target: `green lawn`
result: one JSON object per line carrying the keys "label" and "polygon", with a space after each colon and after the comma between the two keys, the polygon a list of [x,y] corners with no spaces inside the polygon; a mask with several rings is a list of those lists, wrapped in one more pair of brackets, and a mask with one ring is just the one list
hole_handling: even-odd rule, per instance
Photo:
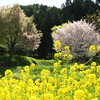
{"label": "green lawn", "polygon": [[[52,59],[53,60],[47,60],[41,59],[43,60],[38,60],[36,59],[37,64],[36,64],[34,69],[30,74],[34,75],[39,76],[41,71],[44,69],[46,69],[50,71],[51,73],[53,70],[53,64],[57,61]],[[19,78],[20,72],[22,69],[23,71],[24,66],[16,66],[14,67],[1,67],[0,70],[0,75],[4,76],[4,74],[5,70],[9,69],[12,70],[13,74],[13,75],[15,78]],[[61,67],[65,67],[70,68],[71,65],[70,64],[68,65],[66,64]]]}
{"label": "green lawn", "polygon": [[[36,63],[34,71],[31,72],[31,74],[39,75],[42,69],[46,69],[51,71],[52,73],[53,67],[53,62],[54,64],[55,60],[37,60],[37,65]],[[13,67],[0,67],[0,75],[4,76],[4,74],[5,70],[9,69],[12,70],[13,73],[15,77],[19,77],[20,70],[22,70],[24,66],[17,66]]]}

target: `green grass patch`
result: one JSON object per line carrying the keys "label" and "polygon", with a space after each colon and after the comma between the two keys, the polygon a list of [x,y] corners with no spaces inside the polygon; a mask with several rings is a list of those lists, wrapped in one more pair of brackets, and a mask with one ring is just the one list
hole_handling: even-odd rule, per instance
{"label": "green grass patch", "polygon": [[54,64],[54,63],[57,61],[53,59],[51,60],[47,60],[41,59],[43,60],[37,60],[37,64],[40,65],[50,66]]}
{"label": "green grass patch", "polygon": [[[53,62],[54,64],[55,60],[39,60],[29,57],[25,57],[25,55],[23,60],[22,58],[24,57],[20,56],[22,57],[18,56],[16,56],[12,59],[15,59],[12,61],[16,63],[15,66],[17,63],[17,66],[11,67],[0,67],[0,73],[3,77],[4,76],[4,72],[8,69],[12,70],[14,78],[15,77],[19,77],[20,71],[23,70],[23,69],[25,65],[23,64],[30,65],[33,63],[35,63],[35,67],[34,71],[31,72],[31,74],[39,75],[42,70],[45,69],[50,70],[52,73],[53,67]],[[26,61],[27,58],[29,60],[26,62],[30,62],[28,63],[24,62]],[[19,63],[16,62],[20,61],[19,62]]]}
{"label": "green grass patch", "polygon": [[[24,66],[28,65],[32,65],[30,64],[35,63],[35,67],[34,70],[29,74],[39,76],[41,71],[44,69],[46,69],[50,71],[52,74],[53,70],[53,64],[57,61],[53,59],[51,60],[47,60],[41,59],[43,60],[35,59],[30,57],[22,56],[21,57],[17,55],[16,54],[13,58],[13,62],[17,63],[15,65],[17,66],[11,67],[0,67],[0,73],[3,77],[4,76],[4,72],[8,69],[10,69],[13,73],[14,78],[19,78],[20,72],[22,69],[23,71]],[[71,65],[72,66],[73,65],[65,63],[62,65],[61,64],[61,68],[65,68],[69,69]]]}

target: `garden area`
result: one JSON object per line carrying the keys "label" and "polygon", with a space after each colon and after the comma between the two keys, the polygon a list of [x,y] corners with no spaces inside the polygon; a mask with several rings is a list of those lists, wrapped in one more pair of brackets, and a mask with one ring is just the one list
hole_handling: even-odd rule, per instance
{"label": "garden area", "polygon": [[[25,15],[24,10],[28,7],[22,6],[17,5],[19,4],[14,4],[13,7],[5,6],[7,7],[1,7],[0,12],[0,92],[0,100],[100,100],[100,11],[96,9],[95,14],[87,15],[79,20],[73,21],[62,22],[62,24],[52,25],[49,28],[51,29],[48,31],[41,25],[41,31],[37,29],[40,27],[33,22],[34,16],[29,16],[29,17]],[[38,9],[42,9],[43,6],[33,5],[38,12],[35,12],[35,15],[39,13]],[[48,13],[53,8],[49,8],[45,6]],[[68,6],[68,11],[70,5],[62,8],[63,12]],[[72,17],[75,17],[74,12]],[[46,23],[42,25],[48,25]],[[97,3],[95,6],[98,7]],[[73,6],[74,4],[76,2],[73,2]],[[24,9],[22,11],[21,7]],[[59,15],[61,18],[60,12]],[[60,9],[57,10],[60,11]],[[48,15],[45,16],[48,17]],[[84,3],[85,5],[85,0]]]}

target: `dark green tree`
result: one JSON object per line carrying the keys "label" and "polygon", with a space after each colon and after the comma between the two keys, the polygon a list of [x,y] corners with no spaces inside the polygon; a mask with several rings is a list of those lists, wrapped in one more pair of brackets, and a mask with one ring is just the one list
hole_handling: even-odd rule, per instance
{"label": "dark green tree", "polygon": [[88,22],[94,24],[96,26],[96,30],[99,31],[100,34],[100,11],[98,10],[93,14],[87,15],[82,19],[84,19]]}
{"label": "dark green tree", "polygon": [[81,18],[83,15],[84,17],[83,4],[83,0],[74,0],[74,2],[72,4],[72,13],[75,19],[76,20],[82,19]]}
{"label": "dark green tree", "polygon": [[52,18],[50,14],[50,12],[47,12],[43,20],[42,21],[41,26],[42,24],[41,29],[43,33],[43,36],[41,40],[42,41],[40,45],[40,46],[37,51],[39,56],[39,58],[45,58],[46,60],[47,55],[51,52],[52,48],[53,41],[52,40],[51,32],[50,28],[54,27],[53,26],[52,22]]}
{"label": "dark green tree", "polygon": [[83,4],[83,8],[85,16],[87,14],[92,14],[97,10],[99,9],[99,5],[95,3],[91,0],[85,0]]}

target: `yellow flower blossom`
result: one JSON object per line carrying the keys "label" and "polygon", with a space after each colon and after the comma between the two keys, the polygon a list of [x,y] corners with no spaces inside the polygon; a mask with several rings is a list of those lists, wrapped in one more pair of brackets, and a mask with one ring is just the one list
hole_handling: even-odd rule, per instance
{"label": "yellow flower blossom", "polygon": [[89,52],[91,53],[95,53],[96,47],[95,45],[91,45],[89,48]]}
{"label": "yellow flower blossom", "polygon": [[44,68],[41,72],[41,75],[46,76],[48,76],[50,73],[50,71],[45,69]]}
{"label": "yellow flower blossom", "polygon": [[80,70],[84,70],[85,67],[84,64],[80,64],[79,68],[80,66]]}
{"label": "yellow flower blossom", "polygon": [[97,66],[97,73],[100,73],[100,66]]}
{"label": "yellow flower blossom", "polygon": [[60,72],[62,74],[66,74],[67,73],[67,69],[66,68],[62,68]]}
{"label": "yellow flower blossom", "polygon": [[12,76],[12,71],[10,70],[6,70],[5,72],[5,76],[9,76],[8,77]]}
{"label": "yellow flower blossom", "polygon": [[76,90],[74,94],[74,100],[85,100],[85,95],[83,90]]}
{"label": "yellow flower blossom", "polygon": [[[18,79],[14,78],[14,75],[12,71],[10,70],[6,70],[5,72],[5,76],[2,76],[0,79],[0,91],[3,91],[1,92],[0,93],[0,100],[99,100],[100,98],[100,75],[99,77],[100,69],[100,65],[97,66],[96,61],[95,63],[93,62],[86,70],[84,64],[80,64],[80,65],[76,63],[70,67],[66,66],[61,66],[62,61],[57,61],[59,62],[54,63],[53,68],[54,66],[55,73],[51,72],[48,70],[44,69],[39,73],[39,77],[36,77],[38,76],[31,73],[30,74],[31,68],[32,65],[33,70],[35,65],[34,64],[29,66],[25,66],[20,72],[18,77],[19,77]],[[95,68],[95,71],[92,70]],[[79,69],[81,70],[76,70]]]}
{"label": "yellow flower blossom", "polygon": [[92,66],[96,66],[98,64],[96,62],[92,62],[91,65]]}
{"label": "yellow flower blossom", "polygon": [[72,72],[76,70],[77,69],[73,66],[70,67],[70,72]]}
{"label": "yellow flower blossom", "polygon": [[30,71],[34,70],[35,65],[36,64],[32,63],[29,68],[30,68]]}
{"label": "yellow flower blossom", "polygon": [[25,66],[24,69],[25,72],[29,73],[29,66]]}
{"label": "yellow flower blossom", "polygon": [[60,67],[60,63],[58,62],[57,62],[53,64],[54,68],[59,68]]}
{"label": "yellow flower blossom", "polygon": [[100,46],[98,46],[97,49],[98,52],[100,52]]}
{"label": "yellow flower blossom", "polygon": [[61,43],[58,39],[58,41],[55,41],[54,44],[54,48],[57,52],[61,51]]}
{"label": "yellow flower blossom", "polygon": [[64,49],[67,55],[68,54],[70,53],[70,49],[69,46],[65,46]]}
{"label": "yellow flower blossom", "polygon": [[56,59],[61,59],[62,57],[62,53],[60,52],[56,53],[54,55],[55,60]]}

